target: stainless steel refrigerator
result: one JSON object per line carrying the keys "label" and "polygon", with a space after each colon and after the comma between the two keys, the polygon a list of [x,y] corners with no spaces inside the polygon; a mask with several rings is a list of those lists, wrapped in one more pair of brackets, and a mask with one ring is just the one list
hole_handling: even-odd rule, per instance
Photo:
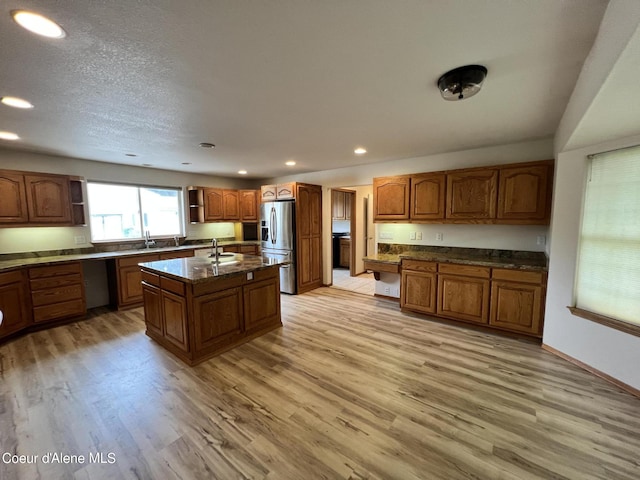
{"label": "stainless steel refrigerator", "polygon": [[295,237],[295,201],[280,201],[261,203],[261,251],[263,257],[276,259],[287,263],[280,266],[280,289],[283,293],[296,294],[296,266]]}

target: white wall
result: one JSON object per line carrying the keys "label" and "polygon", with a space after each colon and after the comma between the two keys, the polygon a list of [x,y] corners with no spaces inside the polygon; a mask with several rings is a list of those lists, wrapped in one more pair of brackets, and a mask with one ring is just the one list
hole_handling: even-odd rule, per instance
{"label": "white wall", "polygon": [[[323,185],[323,226],[331,225],[331,206],[330,189],[344,187],[345,185],[362,186],[371,185],[374,177],[456,169],[540,160],[553,158],[553,139],[549,138],[514,144],[495,146],[371,164],[269,179],[266,183],[280,183],[295,181]],[[537,235],[547,236],[547,227],[513,226],[490,226],[458,225],[442,225],[438,228],[445,233],[444,241],[437,244],[441,246],[463,246],[484,248],[488,245],[502,245],[488,248],[499,248],[543,251],[545,246],[534,245]],[[324,284],[330,283],[331,275],[331,228],[323,228],[323,244]],[[405,237],[407,241],[398,241],[394,243],[409,243],[408,236],[402,230],[416,227],[401,227],[389,225],[383,228],[399,229],[398,238]],[[431,226],[420,226],[427,233],[419,244],[431,245]]]}
{"label": "white wall", "polygon": [[[24,152],[4,149],[0,149],[0,169],[17,170],[80,176],[88,180],[94,180],[175,187],[185,187],[193,185],[228,188],[255,188],[255,182],[249,182],[238,179],[209,176],[154,169],[142,167],[135,167]],[[0,228],[0,253],[12,253],[90,247],[90,228],[86,227],[58,227]],[[186,233],[188,240],[217,237],[234,237],[234,223],[228,223],[191,225],[186,223]],[[87,241],[76,243],[76,237],[83,237]]]}
{"label": "white wall", "polygon": [[556,165],[556,177],[551,228],[550,259],[543,340],[544,343],[635,388],[640,390],[640,338],[607,327],[573,315],[566,307],[574,305],[574,286],[583,197],[588,163],[587,155],[618,148],[640,144],[640,135],[626,139],[597,145],[578,150],[560,153]]}

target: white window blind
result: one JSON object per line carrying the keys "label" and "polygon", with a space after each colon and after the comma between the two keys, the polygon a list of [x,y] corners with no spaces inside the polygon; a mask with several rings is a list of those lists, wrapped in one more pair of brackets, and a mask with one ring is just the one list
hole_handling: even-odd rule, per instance
{"label": "white window blind", "polygon": [[591,156],[590,170],[585,193],[583,220],[580,240],[576,289],[576,307],[612,318],[640,325],[640,146]]}

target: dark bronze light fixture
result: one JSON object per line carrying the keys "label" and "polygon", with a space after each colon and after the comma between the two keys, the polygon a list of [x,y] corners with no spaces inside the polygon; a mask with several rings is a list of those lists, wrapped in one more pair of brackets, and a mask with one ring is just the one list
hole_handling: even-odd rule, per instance
{"label": "dark bronze light fixture", "polygon": [[442,75],[438,81],[438,87],[444,99],[451,101],[461,100],[472,96],[479,92],[487,74],[487,70],[484,66],[478,65],[467,65],[452,70]]}

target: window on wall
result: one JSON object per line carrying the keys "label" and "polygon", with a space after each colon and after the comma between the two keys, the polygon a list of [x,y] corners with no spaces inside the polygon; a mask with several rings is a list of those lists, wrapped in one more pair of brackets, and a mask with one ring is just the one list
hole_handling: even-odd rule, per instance
{"label": "window on wall", "polygon": [[591,156],[584,201],[576,283],[576,313],[594,314],[590,318],[596,320],[601,316],[605,319],[623,322],[634,329],[640,326],[640,147],[635,147]]}
{"label": "window on wall", "polygon": [[183,235],[182,204],[182,190],[177,188],[138,186],[93,182],[88,182],[87,186],[90,223],[92,241],[142,240],[147,229],[152,237]]}

